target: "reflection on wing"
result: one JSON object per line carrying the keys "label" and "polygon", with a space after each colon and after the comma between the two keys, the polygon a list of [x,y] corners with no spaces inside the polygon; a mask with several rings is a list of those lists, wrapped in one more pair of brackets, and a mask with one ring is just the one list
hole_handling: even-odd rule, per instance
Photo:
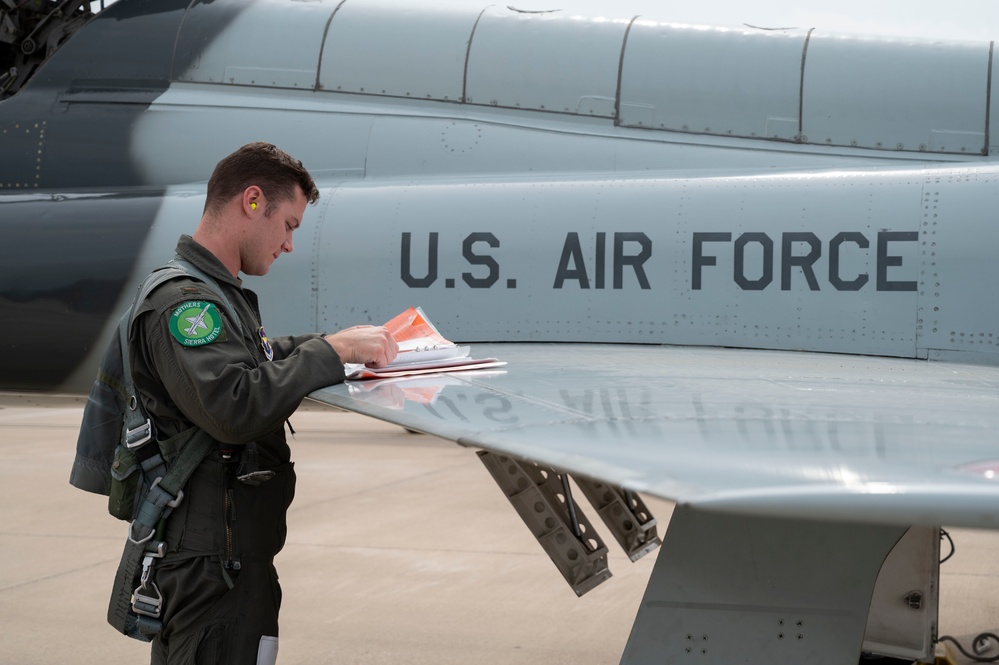
{"label": "reflection on wing", "polygon": [[[999,368],[920,361],[821,354],[686,347],[606,345],[477,345],[477,352],[508,361],[502,372],[465,373],[439,377],[441,387],[433,401],[405,399],[405,379],[394,383],[404,400],[387,406],[370,392],[352,392],[350,386],[338,385],[312,393],[315,399],[472,446],[547,465],[563,471],[704,508],[761,515],[870,522],[999,528],[999,445]],[[423,390],[431,378],[419,377]]]}

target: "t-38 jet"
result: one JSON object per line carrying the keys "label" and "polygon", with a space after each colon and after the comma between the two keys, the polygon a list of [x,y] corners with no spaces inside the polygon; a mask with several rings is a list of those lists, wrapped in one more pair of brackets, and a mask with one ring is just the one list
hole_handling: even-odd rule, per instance
{"label": "t-38 jet", "polygon": [[385,321],[411,305],[421,305],[446,335],[508,364],[488,370],[334,386],[312,397],[480,449],[483,461],[578,595],[607,578],[606,547],[573,492],[568,473],[633,559],[658,546],[661,537],[640,493],[678,502],[621,663],[855,663],[862,652],[928,660],[936,638],[939,526],[999,528],[999,261],[998,70],[989,38],[963,41],[905,36],[848,35],[816,23],[756,18],[747,2],[735,17],[667,3],[614,3],[361,0],[121,0],[94,14],[90,2],[39,0],[0,8],[0,220],[4,241],[0,263],[0,388],[23,391],[87,391],[105,342],[144,274],[170,258],[176,240],[200,218],[207,176],[218,159],[250,140],[269,140],[301,159],[320,183],[322,199],[308,211],[293,252],[257,283],[269,331],[278,334]]}

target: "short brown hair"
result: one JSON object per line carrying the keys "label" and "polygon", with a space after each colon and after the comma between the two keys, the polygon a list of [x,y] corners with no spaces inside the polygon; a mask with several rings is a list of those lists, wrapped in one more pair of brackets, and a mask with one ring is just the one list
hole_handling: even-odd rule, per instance
{"label": "short brown hair", "polygon": [[216,166],[208,182],[205,212],[217,213],[234,197],[241,195],[246,188],[256,184],[267,196],[268,206],[264,213],[269,215],[275,204],[295,198],[295,186],[300,187],[309,203],[315,203],[320,195],[312,178],[301,162],[270,143],[255,142],[243,146],[220,161]]}

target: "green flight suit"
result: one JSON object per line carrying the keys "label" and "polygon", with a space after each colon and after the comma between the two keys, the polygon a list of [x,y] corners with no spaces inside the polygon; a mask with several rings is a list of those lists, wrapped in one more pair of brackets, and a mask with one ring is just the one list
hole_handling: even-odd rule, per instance
{"label": "green flight suit", "polygon": [[[236,311],[225,311],[225,303],[195,278],[176,278],[157,288],[139,308],[129,349],[135,385],[160,442],[197,424],[219,443],[186,484],[184,500],[168,519],[166,532],[167,554],[155,567],[155,579],[164,595],[163,628],[152,643],[153,664],[220,663],[254,665],[262,637],[276,638],[281,593],[272,561],[285,542],[287,509],[294,495],[295,476],[283,425],[309,392],[344,380],[343,362],[319,333],[270,339],[273,361],[266,358],[256,294],[242,286],[213,254],[185,234],[177,244],[177,253],[215,279]],[[208,310],[209,301],[221,315],[221,329],[212,342],[187,347],[171,329],[170,324]],[[236,476],[255,470],[275,472],[272,478],[258,484],[242,483]],[[241,319],[242,331],[231,319],[233,314]],[[196,304],[177,316],[187,302]]]}

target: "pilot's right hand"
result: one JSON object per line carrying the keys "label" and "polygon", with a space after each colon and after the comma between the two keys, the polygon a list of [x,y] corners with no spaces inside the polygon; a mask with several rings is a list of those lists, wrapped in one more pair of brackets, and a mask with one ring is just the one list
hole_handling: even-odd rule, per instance
{"label": "pilot's right hand", "polygon": [[344,363],[362,363],[370,367],[384,367],[391,363],[398,354],[398,346],[385,326],[359,325],[325,336],[326,341],[333,347]]}

